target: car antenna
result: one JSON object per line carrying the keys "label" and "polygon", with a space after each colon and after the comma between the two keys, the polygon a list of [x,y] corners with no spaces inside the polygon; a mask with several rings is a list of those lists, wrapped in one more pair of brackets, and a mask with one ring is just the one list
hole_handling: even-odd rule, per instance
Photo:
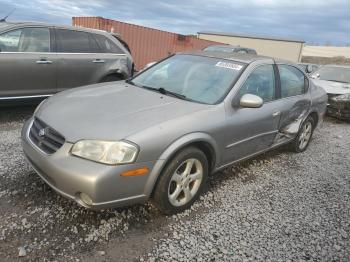
{"label": "car antenna", "polygon": [[0,19],[0,22],[6,22],[6,20],[15,10],[15,8],[7,14],[4,18]]}

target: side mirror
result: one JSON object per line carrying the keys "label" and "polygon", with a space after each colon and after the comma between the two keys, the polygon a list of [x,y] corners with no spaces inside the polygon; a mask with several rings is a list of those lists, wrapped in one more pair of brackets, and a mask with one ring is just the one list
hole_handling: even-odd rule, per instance
{"label": "side mirror", "polygon": [[261,97],[251,94],[246,94],[242,96],[240,100],[240,106],[244,108],[260,108],[263,104],[263,100]]}
{"label": "side mirror", "polygon": [[306,73],[308,73],[309,74],[313,72],[313,69],[312,65],[307,65],[306,69]]}
{"label": "side mirror", "polygon": [[320,75],[319,73],[315,73],[311,75],[311,78],[313,79],[317,79],[321,76]]}

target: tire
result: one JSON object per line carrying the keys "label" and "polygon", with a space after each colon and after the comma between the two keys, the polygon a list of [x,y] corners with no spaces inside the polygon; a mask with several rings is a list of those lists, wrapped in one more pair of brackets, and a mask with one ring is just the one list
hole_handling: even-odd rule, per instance
{"label": "tire", "polygon": [[314,119],[310,116],[308,116],[301,126],[296,137],[290,145],[291,150],[298,153],[303,152],[307,149],[312,138],[313,132],[315,128],[315,123]]}
{"label": "tire", "polygon": [[162,213],[167,214],[173,214],[181,212],[190,207],[198,198],[205,186],[208,175],[208,161],[204,153],[196,147],[188,147],[176,154],[166,166],[160,175],[160,177],[154,191],[153,198],[155,204]]}
{"label": "tire", "polygon": [[123,79],[122,78],[116,75],[107,75],[107,76],[103,78],[100,82],[100,83],[107,82],[119,81]]}

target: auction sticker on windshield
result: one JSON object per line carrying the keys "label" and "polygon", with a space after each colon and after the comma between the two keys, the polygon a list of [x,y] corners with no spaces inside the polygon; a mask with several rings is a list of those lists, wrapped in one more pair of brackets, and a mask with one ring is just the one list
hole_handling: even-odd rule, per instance
{"label": "auction sticker on windshield", "polygon": [[234,63],[219,61],[215,66],[229,69],[234,70],[240,70],[242,69],[242,65],[239,65]]}

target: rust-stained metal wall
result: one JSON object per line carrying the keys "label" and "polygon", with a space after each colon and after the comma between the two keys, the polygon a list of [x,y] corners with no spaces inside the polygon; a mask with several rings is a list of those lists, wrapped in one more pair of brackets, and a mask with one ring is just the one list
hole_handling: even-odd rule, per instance
{"label": "rust-stained metal wall", "polygon": [[198,50],[214,44],[219,44],[216,42],[199,39],[194,36],[186,36],[155,29],[108,19],[100,17],[73,17],[72,22],[73,26],[79,26],[103,30],[120,34],[122,39],[126,41],[130,47],[135,63],[137,71],[138,70],[142,69],[146,64],[153,61],[157,61],[173,53],[185,51]]}

